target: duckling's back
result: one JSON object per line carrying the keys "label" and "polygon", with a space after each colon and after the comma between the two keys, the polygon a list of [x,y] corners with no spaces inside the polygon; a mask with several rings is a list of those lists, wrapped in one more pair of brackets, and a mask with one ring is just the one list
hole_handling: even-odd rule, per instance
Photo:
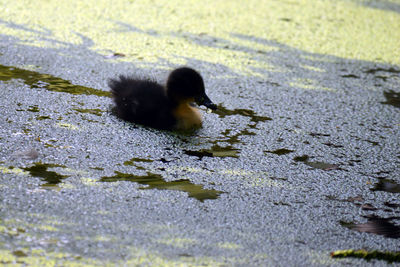
{"label": "duckling's back", "polygon": [[172,129],[176,122],[172,114],[172,107],[164,89],[161,85],[149,80],[141,80],[130,77],[120,76],[119,79],[113,79],[108,82],[116,105],[116,110],[117,116],[124,120],[141,124],[160,129]]}

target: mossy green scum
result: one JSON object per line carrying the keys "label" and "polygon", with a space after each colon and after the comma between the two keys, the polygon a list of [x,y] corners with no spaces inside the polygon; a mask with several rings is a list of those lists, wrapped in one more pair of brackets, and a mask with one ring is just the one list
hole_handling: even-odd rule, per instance
{"label": "mossy green scum", "polygon": [[[400,65],[400,13],[372,7],[365,0],[320,0],[286,1],[269,0],[231,1],[147,1],[143,0],[115,1],[111,4],[107,1],[32,1],[24,0],[18,1],[2,0],[0,7],[0,30],[2,34],[15,37],[23,44],[44,47],[54,47],[72,44],[77,45],[85,45],[91,50],[106,54],[112,51],[126,55],[117,60],[137,61],[142,63],[144,68],[148,64],[157,62],[160,68],[165,61],[175,64],[185,64],[189,58],[226,66],[236,71],[250,75],[256,75],[255,68],[270,69],[269,63],[255,60],[250,53],[240,49],[229,49],[230,45],[250,47],[254,51],[265,52],[278,49],[276,43],[306,52],[352,59],[387,63]],[[199,37],[210,41],[207,45],[199,42]],[[267,42],[255,41],[242,36],[253,37]],[[219,40],[223,45],[213,44],[213,40]],[[85,44],[83,38],[91,41]]]}
{"label": "mossy green scum", "polygon": [[384,260],[390,263],[395,262],[400,262],[400,252],[384,252],[373,250],[374,251],[360,250],[355,250],[349,249],[351,250],[340,250],[332,252],[331,255],[334,258],[345,258],[349,257],[358,258],[362,258],[368,261],[373,259],[380,260]]}

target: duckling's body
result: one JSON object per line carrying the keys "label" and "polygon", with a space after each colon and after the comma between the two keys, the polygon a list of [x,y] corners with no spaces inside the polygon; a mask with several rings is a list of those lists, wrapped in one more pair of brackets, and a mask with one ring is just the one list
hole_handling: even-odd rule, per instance
{"label": "duckling's body", "polygon": [[178,130],[186,130],[201,127],[202,121],[201,115],[197,108],[190,105],[194,102],[202,104],[212,109],[216,109],[216,105],[212,103],[205,93],[203,79],[195,70],[188,68],[180,68],[173,71],[170,75],[167,82],[166,88],[153,81],[147,80],[141,80],[129,77],[120,76],[118,80],[110,80],[109,84],[116,104],[116,112],[118,116],[124,120],[149,126],[157,129]]}

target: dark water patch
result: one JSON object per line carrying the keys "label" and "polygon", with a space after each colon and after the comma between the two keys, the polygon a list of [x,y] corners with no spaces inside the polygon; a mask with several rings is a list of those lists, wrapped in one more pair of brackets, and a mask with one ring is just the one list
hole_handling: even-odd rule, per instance
{"label": "dark water patch", "polygon": [[383,68],[377,67],[379,68],[374,68],[365,70],[364,72],[370,74],[374,74],[378,72],[397,73],[396,74],[400,73],[400,70],[398,70],[392,67],[388,68]]}
{"label": "dark water patch", "polygon": [[29,106],[29,109],[28,107],[27,111],[34,112],[39,112],[39,109],[37,105],[32,105],[34,106]]}
{"label": "dark water patch", "polygon": [[87,122],[94,123],[102,123],[99,121],[86,118],[82,118],[82,120],[89,121]]}
{"label": "dark water patch", "polygon": [[31,176],[38,177],[42,178],[43,180],[47,182],[47,183],[42,186],[50,186],[55,185],[61,182],[61,180],[66,178],[70,176],[65,175],[61,175],[56,172],[52,171],[49,171],[48,168],[52,168],[59,167],[65,168],[65,166],[57,164],[48,164],[39,162],[35,162],[33,166],[25,168],[21,168],[24,170],[29,172]]}
{"label": "dark water patch", "polygon": [[91,114],[98,116],[100,116],[105,112],[100,109],[84,109],[74,108],[76,109],[72,109],[80,113]]}
{"label": "dark water patch", "polygon": [[271,118],[263,116],[255,115],[257,114],[253,111],[248,109],[237,109],[231,110],[227,109],[221,105],[219,105],[217,109],[218,110],[212,111],[217,114],[222,118],[227,117],[225,116],[239,115],[247,117],[249,117],[252,122],[256,122],[256,123],[261,121],[262,122],[270,120],[272,120]]}
{"label": "dark water patch", "polygon": [[335,164],[333,164],[322,162],[303,162],[307,165],[313,168],[317,169],[326,170],[326,171],[331,170],[335,170],[339,169],[339,166]]}
{"label": "dark water patch", "polygon": [[309,157],[308,155],[304,155],[300,156],[297,156],[293,158],[295,160],[293,161],[299,162],[303,162],[308,161]]}
{"label": "dark water patch", "polygon": [[163,163],[168,163],[172,161],[172,159],[159,158],[161,159],[159,160]]}
{"label": "dark water patch", "polygon": [[385,83],[389,77],[385,76],[382,76],[378,75],[374,77],[377,79],[380,79],[384,81]]}
{"label": "dark water patch", "polygon": [[129,160],[124,162],[123,165],[128,166],[135,166],[135,163],[140,162],[145,162],[150,163],[148,162],[153,162],[153,160],[140,158],[133,158]]}
{"label": "dark water patch", "polygon": [[363,216],[369,220],[365,223],[357,223],[345,222],[341,221],[340,224],[347,228],[361,232],[371,233],[384,236],[390,238],[400,238],[400,227],[391,221],[395,219],[400,219],[400,217],[383,218],[373,215]]}
{"label": "dark water patch", "polygon": [[281,155],[289,154],[290,153],[294,152],[294,150],[287,149],[285,148],[281,148],[283,149],[279,149],[271,151],[263,151],[266,153],[272,153],[280,156]]}
{"label": "dark water patch", "polygon": [[400,209],[400,204],[397,204],[388,202],[384,202],[384,205],[387,207],[394,209]]}
{"label": "dark water patch", "polygon": [[389,262],[387,263],[400,262],[400,252],[380,251],[375,250],[371,251],[363,250],[365,249],[357,250],[349,249],[351,250],[340,250],[332,252],[331,255],[332,258],[359,258],[363,259],[367,261],[374,260],[383,260]]}
{"label": "dark water patch", "polygon": [[[233,147],[234,144],[243,143],[240,139],[241,136],[253,136],[257,134],[249,129],[256,129],[259,121],[263,122],[272,119],[270,118],[256,115],[254,111],[246,109],[241,109],[229,110],[220,105],[216,111],[213,112],[217,113],[222,119],[226,116],[239,115],[243,116],[250,117],[250,121],[244,129],[230,136],[232,129],[226,129],[222,134],[224,138],[219,140],[213,141],[214,145],[210,150],[203,149],[199,151],[192,151],[186,150],[185,153],[192,156],[196,156],[200,159],[205,156],[212,157],[238,157],[239,150]],[[219,142],[225,142],[231,145],[222,147],[217,144]]]}
{"label": "dark water patch", "polygon": [[216,144],[217,145],[213,145],[210,149],[203,149],[196,151],[188,150],[184,150],[184,153],[190,156],[195,156],[199,158],[200,160],[204,157],[231,157],[238,158],[238,154],[239,150],[230,146],[223,147]]}
{"label": "dark water patch", "polygon": [[36,120],[42,120],[51,119],[51,117],[49,116],[38,116],[37,115]]}
{"label": "dark water patch", "polygon": [[48,74],[43,74],[36,72],[19,68],[7,66],[0,65],[0,81],[8,81],[14,79],[20,79],[24,81],[24,83],[28,85],[32,88],[43,88],[50,91],[57,92],[61,92],[68,93],[76,95],[89,95],[104,96],[109,97],[111,96],[110,92],[77,85],[72,84],[68,81]]}
{"label": "dark water patch", "polygon": [[378,142],[365,139],[363,140],[361,140],[367,142],[373,145],[374,146],[376,146],[380,144]]}
{"label": "dark water patch", "polygon": [[311,136],[314,137],[328,137],[331,135],[327,134],[319,133],[312,132],[308,134]]}
{"label": "dark water patch", "polygon": [[334,164],[327,163],[323,162],[313,162],[309,161],[309,157],[308,155],[305,155],[301,156],[297,156],[292,159],[297,162],[301,162],[313,168],[318,169],[329,171],[330,170],[336,170],[340,169],[338,165]]}
{"label": "dark water patch", "polygon": [[13,255],[17,257],[26,257],[28,256],[24,251],[20,250],[16,250],[12,252]]}
{"label": "dark water patch", "polygon": [[162,176],[158,174],[154,174],[150,172],[147,172],[147,175],[141,176],[130,174],[122,173],[115,170],[115,175],[110,177],[103,177],[99,180],[102,182],[107,182],[126,181],[135,182],[142,185],[147,185],[147,187],[142,187],[139,189],[150,189],[169,190],[182,191],[188,193],[188,196],[196,199],[202,202],[207,199],[216,199],[224,192],[216,190],[210,189],[204,189],[202,185],[193,184],[188,179],[182,179],[168,182],[164,180]]}
{"label": "dark water patch", "polygon": [[285,181],[287,181],[289,179],[285,177],[268,177],[272,180]]}
{"label": "dark water patch", "polygon": [[240,139],[238,138],[241,136],[253,136],[257,134],[253,132],[251,132],[246,128],[241,131],[233,135],[229,136],[232,130],[228,129],[222,133],[225,139],[215,141],[217,142],[221,141],[222,142],[226,142],[232,145],[236,144],[241,143]]}
{"label": "dark water patch", "polygon": [[369,203],[365,203],[360,206],[362,210],[371,211],[375,211],[378,209],[371,204]]}
{"label": "dark water patch", "polygon": [[190,254],[184,253],[178,254],[179,257],[193,257],[195,256]]}
{"label": "dark water patch", "polygon": [[100,167],[89,167],[94,170],[104,171],[104,168]]}
{"label": "dark water patch", "polygon": [[374,188],[371,189],[371,191],[381,191],[393,193],[400,193],[400,185],[396,183],[396,182],[389,179],[379,179],[379,182],[375,184]]}
{"label": "dark water patch", "polygon": [[355,166],[355,163],[359,163],[362,161],[358,159],[352,159],[350,160],[349,161],[348,165],[351,166]]}
{"label": "dark water patch", "polygon": [[359,79],[360,77],[356,75],[352,74],[348,74],[346,75],[341,75],[341,77],[346,78],[354,78]]}
{"label": "dark water patch", "polygon": [[386,91],[383,93],[385,98],[386,98],[386,102],[380,102],[383,104],[391,105],[395,107],[400,108],[400,92],[396,92],[392,90],[388,90],[390,91]]}
{"label": "dark water patch", "polygon": [[[231,136],[225,135],[231,139],[237,140],[238,137],[243,136],[253,136],[257,134],[253,132],[250,132],[248,128],[246,128],[242,130],[234,135]],[[240,141],[231,141],[234,143],[238,143]],[[252,128],[250,124],[249,126],[251,128]],[[230,143],[232,142],[228,141],[226,141]]]}
{"label": "dark water patch", "polygon": [[212,153],[211,153],[207,151],[202,150],[200,151],[184,150],[184,153],[190,156],[195,156],[199,158],[200,160],[204,157],[211,157],[213,156]]}
{"label": "dark water patch", "polygon": [[274,205],[281,206],[293,206],[291,204],[284,202],[273,202]]}
{"label": "dark water patch", "polygon": [[326,142],[328,143],[322,143],[325,145],[329,147],[338,148],[343,148],[343,146],[341,145],[334,144],[330,142]]}

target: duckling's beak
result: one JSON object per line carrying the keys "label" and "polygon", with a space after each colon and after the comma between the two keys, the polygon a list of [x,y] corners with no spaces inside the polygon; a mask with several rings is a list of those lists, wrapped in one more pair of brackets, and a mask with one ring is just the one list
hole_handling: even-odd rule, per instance
{"label": "duckling's beak", "polygon": [[210,109],[215,110],[217,109],[217,105],[213,103],[205,93],[197,97],[195,97],[195,102],[199,105],[203,105]]}

